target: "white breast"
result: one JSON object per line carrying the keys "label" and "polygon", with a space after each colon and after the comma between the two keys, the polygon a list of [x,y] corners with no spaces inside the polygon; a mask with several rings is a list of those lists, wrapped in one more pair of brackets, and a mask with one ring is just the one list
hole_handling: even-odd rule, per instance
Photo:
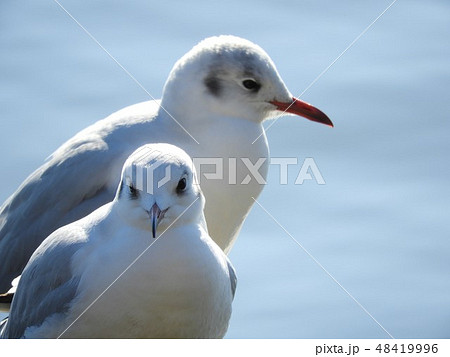
{"label": "white breast", "polygon": [[[204,232],[201,239],[198,235],[199,227],[192,226],[169,230],[151,246],[145,254],[131,266],[77,322],[64,334],[65,338],[99,337],[144,338],[222,338],[226,331],[231,313],[232,292],[225,257],[221,251]],[[142,236],[142,231],[131,238],[108,243],[105,249],[89,256],[85,262],[83,277],[79,288],[81,292],[66,321],[73,321],[87,308],[86,304],[95,300],[101,293],[152,241],[152,237]]]}

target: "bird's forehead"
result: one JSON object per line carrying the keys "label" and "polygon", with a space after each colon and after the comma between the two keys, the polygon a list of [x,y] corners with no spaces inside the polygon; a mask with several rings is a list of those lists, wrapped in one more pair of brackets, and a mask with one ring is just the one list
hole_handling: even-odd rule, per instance
{"label": "bird's forehead", "polygon": [[259,74],[260,75],[267,66],[267,61],[258,52],[243,48],[231,50],[230,51],[224,50],[215,51],[211,53],[208,69],[210,73],[212,72],[218,75],[225,75],[231,72],[237,72],[241,75],[246,75],[250,76]]}
{"label": "bird's forehead", "polygon": [[167,144],[148,144],[150,145],[145,145],[139,148],[130,156],[125,165],[126,166],[133,165],[137,167],[147,167],[149,166],[158,167],[162,165],[172,165],[176,166],[187,165],[191,160],[189,156],[181,149],[173,145]]}
{"label": "bird's forehead", "polygon": [[190,174],[193,169],[192,160],[185,152],[178,148],[168,144],[155,144],[142,147],[134,152],[125,163],[123,171],[123,181],[128,185],[140,190],[152,193],[155,188],[159,188],[172,182],[177,182],[183,174]]}
{"label": "bird's forehead", "polygon": [[133,177],[140,174],[151,175],[157,178],[161,178],[169,175],[172,180],[172,178],[176,179],[184,173],[188,173],[191,172],[191,167],[186,163],[181,160],[177,160],[176,158],[169,158],[169,160],[161,160],[141,161],[133,162],[129,165],[127,167],[125,171],[128,174],[132,174]]}

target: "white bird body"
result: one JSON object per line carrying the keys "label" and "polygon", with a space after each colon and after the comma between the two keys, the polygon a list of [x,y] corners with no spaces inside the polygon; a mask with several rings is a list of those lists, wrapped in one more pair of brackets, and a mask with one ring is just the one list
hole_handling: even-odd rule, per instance
{"label": "white bird body", "polygon": [[[262,122],[285,110],[329,125],[325,115],[313,107],[294,98],[286,88],[270,58],[261,48],[248,41],[231,36],[219,36],[202,41],[176,63],[165,85],[160,106],[158,101],[140,103],[123,109],[83,130],[56,150],[43,165],[30,175],[18,189],[0,208],[0,292],[8,291],[12,280],[19,275],[33,252],[46,237],[58,228],[85,216],[113,199],[121,168],[127,157],[138,147],[147,143],[171,143],[183,149],[193,158],[219,158],[223,160],[223,179],[204,179],[199,171],[201,187],[206,197],[205,215],[210,235],[223,251],[229,252],[251,207],[263,188],[263,183],[255,179],[241,159],[248,158],[253,165],[260,159],[269,158],[269,150]],[[236,161],[236,175],[230,183],[229,158]],[[265,180],[268,170],[268,159],[257,170]],[[249,175],[250,181],[244,180]]]}
{"label": "white bird body", "polygon": [[[225,254],[209,236],[206,230],[202,209],[204,204],[200,192],[189,188],[185,197],[172,199],[167,192],[174,196],[170,188],[164,192],[151,195],[140,193],[136,203],[124,194],[117,193],[113,202],[103,206],[84,218],[59,229],[47,238],[34,253],[21,278],[12,304],[10,317],[1,337],[12,338],[129,338],[222,338],[226,332],[231,313],[231,303],[234,295],[233,276],[234,272]],[[185,214],[171,213],[166,223],[160,223],[165,227],[156,241],[151,238],[150,219],[143,209],[155,202],[167,208],[167,216],[177,204],[186,209]],[[166,150],[169,145],[151,145],[146,147]]]}

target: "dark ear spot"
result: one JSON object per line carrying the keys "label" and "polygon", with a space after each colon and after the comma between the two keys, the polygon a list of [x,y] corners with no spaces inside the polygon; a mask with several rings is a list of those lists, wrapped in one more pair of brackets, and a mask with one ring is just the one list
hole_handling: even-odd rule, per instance
{"label": "dark ear spot", "polygon": [[135,200],[139,197],[139,194],[137,189],[132,186],[128,186],[129,188],[129,195],[130,199]]}
{"label": "dark ear spot", "polygon": [[220,80],[216,77],[210,76],[206,78],[205,77],[204,82],[205,84],[211,94],[217,97],[219,96],[222,90],[221,83],[220,85]]}

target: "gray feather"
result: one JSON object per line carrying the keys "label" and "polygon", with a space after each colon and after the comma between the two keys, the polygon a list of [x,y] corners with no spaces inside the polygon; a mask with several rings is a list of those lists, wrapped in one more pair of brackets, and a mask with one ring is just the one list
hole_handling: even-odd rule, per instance
{"label": "gray feather", "polygon": [[[118,185],[122,166],[126,159],[136,148],[149,141],[151,136],[146,125],[157,112],[157,104],[142,103],[134,106],[149,108],[146,116],[140,116],[126,120],[117,114],[98,122],[82,131],[64,144],[50,156],[46,162],[26,179],[22,185],[8,199],[0,208],[0,293],[5,293],[9,288],[11,281],[21,273],[33,253],[46,237],[60,227],[80,219],[113,199]],[[131,138],[128,141],[122,138]]]}
{"label": "gray feather", "polygon": [[[45,240],[32,256],[21,277],[11,307],[11,311],[8,322],[2,334],[2,338],[22,338],[27,327],[38,326],[42,324],[46,318],[55,314],[65,313],[70,306],[70,302],[74,299],[79,281],[79,277],[73,275],[70,266],[70,262],[79,245],[83,244],[82,240],[67,239],[70,231],[64,227],[55,232]],[[83,232],[74,232],[73,226],[70,234],[79,233],[83,236]]]}

